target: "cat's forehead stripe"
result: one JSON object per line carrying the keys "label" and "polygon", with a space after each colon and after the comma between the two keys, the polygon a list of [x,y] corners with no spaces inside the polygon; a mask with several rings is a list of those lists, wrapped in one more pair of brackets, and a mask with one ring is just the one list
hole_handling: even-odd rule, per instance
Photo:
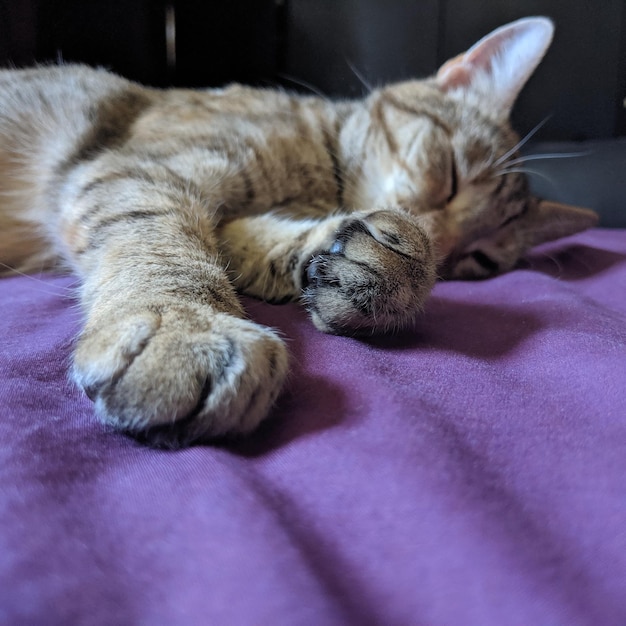
{"label": "cat's forehead stripe", "polygon": [[382,101],[377,101],[372,110],[372,123],[380,128],[391,151],[397,154],[398,150],[398,144],[390,129],[384,114],[382,105]]}
{"label": "cat's forehead stripe", "polygon": [[386,92],[381,97],[380,102],[391,105],[395,108],[411,115],[428,117],[435,125],[440,127],[447,135],[452,135],[452,130],[449,124],[445,122],[439,114],[432,108],[427,106],[425,101],[418,101],[422,106],[418,107],[409,105],[409,104],[396,98],[388,92]]}

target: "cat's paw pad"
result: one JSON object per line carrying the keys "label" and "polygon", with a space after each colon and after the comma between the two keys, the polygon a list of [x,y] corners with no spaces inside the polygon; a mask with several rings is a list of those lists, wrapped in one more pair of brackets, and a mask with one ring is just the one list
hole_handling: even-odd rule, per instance
{"label": "cat's paw pad", "polygon": [[353,334],[385,331],[406,325],[420,312],[435,280],[435,260],[429,238],[413,219],[398,210],[380,210],[361,217],[348,218],[343,223],[326,250],[315,256],[306,267],[304,299],[314,324],[321,330],[335,334]]}
{"label": "cat's paw pad", "polygon": [[145,310],[125,315],[123,311],[107,321],[89,325],[80,338],[74,360],[74,378],[96,404],[97,412],[105,422],[154,444],[174,447],[225,435],[242,434],[252,431],[267,414],[282,386],[287,370],[287,352],[282,340],[271,330],[255,323],[199,306],[182,306],[158,310]]}

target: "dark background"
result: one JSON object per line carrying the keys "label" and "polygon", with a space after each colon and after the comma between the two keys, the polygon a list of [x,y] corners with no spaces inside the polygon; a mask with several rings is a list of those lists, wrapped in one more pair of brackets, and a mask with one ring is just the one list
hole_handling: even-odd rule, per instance
{"label": "dark background", "polygon": [[[152,85],[213,86],[236,80],[265,86],[280,84],[296,90],[314,89],[330,96],[357,96],[366,92],[366,86],[398,79],[430,75],[448,58],[465,49],[495,27],[523,16],[542,14],[553,18],[557,27],[556,39],[546,58],[523,93],[514,112],[514,124],[524,133],[550,114],[551,118],[541,132],[542,140],[600,139],[626,135],[626,111],[622,103],[626,94],[626,3],[622,0],[234,0],[219,2],[182,0],[25,0],[0,3],[0,62],[4,65],[24,66],[37,61],[79,61],[106,66],[127,77]],[[175,16],[176,33],[175,52],[166,43],[166,15]]]}

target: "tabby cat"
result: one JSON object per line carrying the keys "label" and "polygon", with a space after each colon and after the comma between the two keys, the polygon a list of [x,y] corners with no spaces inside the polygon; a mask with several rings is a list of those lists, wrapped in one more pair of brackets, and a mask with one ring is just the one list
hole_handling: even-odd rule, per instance
{"label": "tabby cat", "polygon": [[549,46],[554,28],[547,18],[526,18],[496,30],[426,80],[404,82],[376,90],[363,100],[332,102],[322,98],[233,85],[219,90],[148,89],[101,70],[76,65],[0,71],[0,261],[5,271],[36,271],[65,264],[81,277],[79,295],[85,319],[73,360],[73,378],[93,401],[102,421],[152,442],[174,446],[224,435],[251,432],[268,413],[288,372],[287,350],[277,332],[248,320],[235,291],[276,303],[301,299],[320,331],[346,335],[389,331],[412,322],[423,307],[435,278],[481,278],[510,269],[532,245],[591,227],[595,213],[532,198],[519,162],[518,139],[507,121],[513,102]]}

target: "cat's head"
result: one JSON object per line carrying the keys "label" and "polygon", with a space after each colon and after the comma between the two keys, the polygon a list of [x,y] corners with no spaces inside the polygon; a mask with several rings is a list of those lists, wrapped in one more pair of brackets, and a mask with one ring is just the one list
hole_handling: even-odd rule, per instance
{"label": "cat's head", "polygon": [[509,115],[516,97],[542,58],[552,39],[553,26],[550,20],[538,17],[523,19],[498,29],[481,40],[465,53],[445,63],[432,79],[395,84],[373,92],[367,101],[369,118],[360,148],[359,183],[354,195],[360,206],[397,205],[422,216],[424,225],[436,242],[441,260],[440,275],[450,278],[480,278],[511,269],[529,247],[592,227],[598,221],[595,212],[532,198],[518,150],[519,138],[510,127]]}

